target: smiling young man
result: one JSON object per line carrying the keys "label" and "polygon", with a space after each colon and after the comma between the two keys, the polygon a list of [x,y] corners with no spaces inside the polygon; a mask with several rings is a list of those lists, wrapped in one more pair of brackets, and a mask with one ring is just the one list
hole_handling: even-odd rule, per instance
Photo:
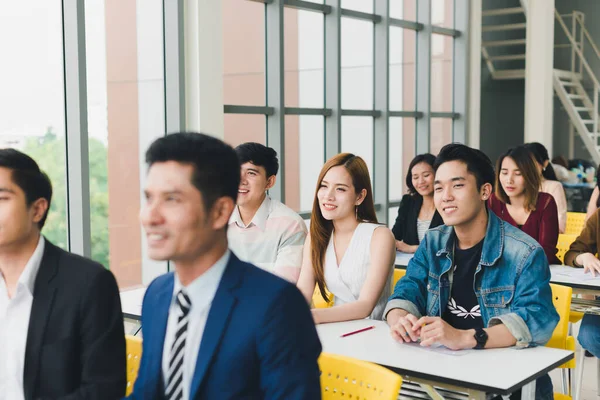
{"label": "smiling young man", "polygon": [[158,139],[147,149],[146,158],[149,168],[144,192],[146,200],[139,215],[148,240],[148,255],[155,260],[171,261],[174,271],[156,278],[147,289],[142,308],[143,355],[132,398],[145,400],[272,399],[308,400],[320,399],[319,371],[317,361],[321,348],[310,311],[303,297],[293,284],[238,259],[228,248],[227,235],[228,222],[237,198],[240,178],[239,163],[233,148],[213,137],[196,133],[174,133]]}
{"label": "smiling young man", "polygon": [[229,222],[228,237],[230,249],[240,258],[288,280],[293,283],[297,283],[302,263],[302,251],[307,232],[306,225],[300,216],[284,204],[269,197],[267,192],[275,183],[279,166],[276,151],[259,143],[249,142],[240,145],[235,149],[241,165],[241,178],[236,206]]}
{"label": "smiling young man", "polygon": [[42,236],[41,231],[47,218],[52,196],[52,186],[47,176],[30,157],[14,149],[0,149],[0,398],[14,400],[55,399],[86,400],[119,400],[125,393],[126,377],[125,339],[119,292],[114,276],[100,264],[60,249]]}
{"label": "smiling young man", "polygon": [[[501,220],[493,213],[486,210],[486,202],[491,195],[494,172],[489,158],[480,151],[460,144],[450,144],[443,147],[435,161],[434,202],[446,225],[429,230],[408,266],[406,276],[398,282],[384,312],[385,318],[390,326],[391,334],[398,342],[419,342],[423,346],[440,344],[452,349],[477,349],[514,346],[525,347],[545,343],[550,338],[559,318],[553,305],[549,283],[550,273],[544,251],[538,243],[520,230]],[[549,375],[537,379],[536,399],[553,399],[553,391]]]}

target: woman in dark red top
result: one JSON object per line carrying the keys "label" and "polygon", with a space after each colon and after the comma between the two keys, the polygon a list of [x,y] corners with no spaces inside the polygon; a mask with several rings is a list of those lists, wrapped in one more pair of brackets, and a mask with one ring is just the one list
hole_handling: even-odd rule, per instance
{"label": "woman in dark red top", "polygon": [[552,196],[546,193],[539,192],[540,180],[532,155],[526,148],[520,146],[510,150],[498,159],[496,167],[495,193],[488,201],[489,208],[500,218],[523,231],[540,243],[547,257],[549,264],[561,264],[556,255],[556,246],[558,238],[558,215],[557,206]]}

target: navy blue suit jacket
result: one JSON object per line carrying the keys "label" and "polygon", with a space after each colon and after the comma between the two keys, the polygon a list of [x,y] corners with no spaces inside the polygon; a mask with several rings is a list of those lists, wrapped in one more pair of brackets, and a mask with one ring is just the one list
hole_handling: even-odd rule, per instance
{"label": "navy blue suit jacket", "polygon": [[[284,280],[245,262],[241,261],[232,253],[214,298],[204,330],[190,392],[190,399],[196,400],[205,399],[258,399],[317,400],[321,398],[317,359],[322,350],[308,305],[297,288]],[[130,399],[156,400],[164,398],[164,386],[162,370],[162,358],[169,308],[173,293],[174,275],[169,273],[154,280],[146,291],[142,309],[143,351],[139,373]]]}

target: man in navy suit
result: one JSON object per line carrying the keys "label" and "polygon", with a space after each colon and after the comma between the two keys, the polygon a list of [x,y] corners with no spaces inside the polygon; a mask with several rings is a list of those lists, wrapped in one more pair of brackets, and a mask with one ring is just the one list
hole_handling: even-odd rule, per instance
{"label": "man in navy suit", "polygon": [[264,399],[309,400],[320,399],[319,371],[317,361],[321,347],[310,312],[304,299],[295,286],[250,264],[240,261],[228,248],[226,229],[236,201],[240,179],[240,166],[235,152],[230,146],[215,138],[197,133],[175,133],[156,140],[146,152],[146,161],[149,166],[145,190],[146,202],[141,211],[140,218],[146,233],[149,257],[156,260],[169,260],[175,271],[156,278],[147,289],[142,309],[143,355],[131,399],[158,399]]}

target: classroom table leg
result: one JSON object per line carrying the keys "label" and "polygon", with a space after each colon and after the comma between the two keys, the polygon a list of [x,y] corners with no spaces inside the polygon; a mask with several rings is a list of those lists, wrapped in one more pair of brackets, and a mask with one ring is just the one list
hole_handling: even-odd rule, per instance
{"label": "classroom table leg", "polygon": [[535,400],[536,381],[534,379],[533,381],[523,386],[521,393],[521,399],[524,400]]}
{"label": "classroom table leg", "polygon": [[469,389],[468,391],[467,389],[468,399],[471,400],[485,400],[486,398],[486,393],[478,390],[474,390]]}

